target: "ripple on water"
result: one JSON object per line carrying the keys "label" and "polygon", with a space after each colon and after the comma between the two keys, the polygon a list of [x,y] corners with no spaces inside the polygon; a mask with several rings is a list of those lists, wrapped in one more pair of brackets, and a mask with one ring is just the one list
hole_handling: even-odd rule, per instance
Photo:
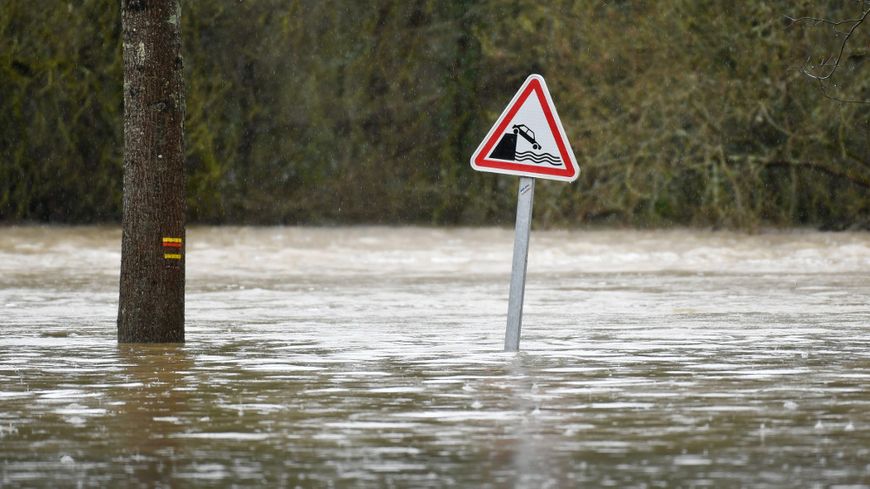
{"label": "ripple on water", "polygon": [[870,311],[870,237],[865,233],[760,233],[756,235],[697,231],[535,231],[530,258],[521,354],[504,354],[501,350],[511,251],[511,229],[352,228],[192,228],[188,234],[187,345],[121,347],[115,343],[119,230],[96,228],[6,228],[0,238],[0,466],[0,487],[189,485],[307,487],[785,487],[866,485],[870,455]]}

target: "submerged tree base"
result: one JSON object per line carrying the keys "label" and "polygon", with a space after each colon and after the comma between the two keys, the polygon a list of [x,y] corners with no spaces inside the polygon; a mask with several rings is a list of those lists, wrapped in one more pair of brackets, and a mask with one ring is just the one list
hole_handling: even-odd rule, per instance
{"label": "submerged tree base", "polygon": [[125,0],[122,4],[124,71],[124,206],[118,325],[118,342],[184,342],[185,220],[184,139],[183,130],[184,108],[184,86],[179,25],[179,0],[163,2],[145,2]]}

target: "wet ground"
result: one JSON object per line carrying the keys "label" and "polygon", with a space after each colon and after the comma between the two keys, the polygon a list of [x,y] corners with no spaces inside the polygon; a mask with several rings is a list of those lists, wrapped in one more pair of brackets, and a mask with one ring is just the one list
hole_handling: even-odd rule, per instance
{"label": "wet ground", "polygon": [[870,235],[780,231],[753,235],[697,231],[533,231],[520,354],[502,353],[513,231],[500,229],[340,228],[194,228],[188,232],[187,343],[182,346],[117,346],[115,338],[120,231],[112,228],[0,228],[0,486],[5,487],[554,487],[870,487]]}

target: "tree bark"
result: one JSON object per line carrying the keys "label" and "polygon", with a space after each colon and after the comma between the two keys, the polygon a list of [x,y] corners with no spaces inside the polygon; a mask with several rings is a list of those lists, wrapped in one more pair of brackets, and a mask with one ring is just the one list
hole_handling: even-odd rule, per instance
{"label": "tree bark", "polygon": [[124,83],[124,165],[123,229],[118,326],[118,342],[184,342],[185,232],[185,184],[183,150],[184,88],[181,49],[179,0],[121,0],[123,43]]}

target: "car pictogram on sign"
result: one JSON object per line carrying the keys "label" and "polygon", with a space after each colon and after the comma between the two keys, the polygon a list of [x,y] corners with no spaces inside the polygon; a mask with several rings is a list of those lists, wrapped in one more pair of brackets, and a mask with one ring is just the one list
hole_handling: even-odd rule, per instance
{"label": "car pictogram on sign", "polygon": [[540,144],[536,141],[534,132],[525,124],[520,124],[518,125],[514,125],[512,126],[514,134],[518,134],[532,144],[533,148],[537,150],[541,148]]}

